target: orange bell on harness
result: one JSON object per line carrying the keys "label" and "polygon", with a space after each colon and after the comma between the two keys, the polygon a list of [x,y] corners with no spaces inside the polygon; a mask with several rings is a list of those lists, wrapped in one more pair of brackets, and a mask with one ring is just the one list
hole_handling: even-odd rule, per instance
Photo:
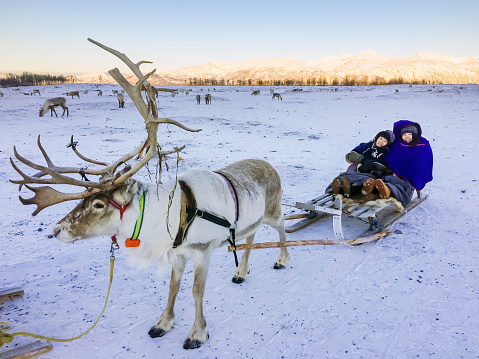
{"label": "orange bell on harness", "polygon": [[138,247],[140,245],[140,241],[139,239],[135,239],[127,238],[125,242],[125,247]]}

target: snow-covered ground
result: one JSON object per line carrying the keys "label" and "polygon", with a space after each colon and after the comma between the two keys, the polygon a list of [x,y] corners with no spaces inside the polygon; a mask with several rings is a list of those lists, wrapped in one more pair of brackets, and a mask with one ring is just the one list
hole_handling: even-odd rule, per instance
{"label": "snow-covered ground", "polygon": [[[103,318],[89,334],[71,343],[54,343],[54,349],[42,358],[451,358],[479,358],[479,249],[477,219],[479,194],[477,162],[477,135],[479,127],[479,86],[473,85],[453,86],[398,86],[339,88],[337,92],[318,87],[304,88],[303,92],[291,92],[291,88],[276,88],[284,101],[272,101],[268,88],[260,88],[261,94],[253,97],[249,87],[194,88],[189,95],[160,94],[161,115],[204,130],[193,134],[172,126],[160,125],[159,140],[164,148],[186,144],[178,171],[200,166],[214,170],[242,158],[263,158],[276,167],[282,179],[284,199],[306,201],[323,192],[328,183],[347,166],[343,156],[359,143],[369,140],[380,130],[391,129],[395,120],[406,119],[419,122],[434,151],[434,180],[422,191],[430,198],[392,226],[393,233],[381,241],[356,247],[340,246],[291,247],[288,268],[279,271],[272,268],[280,250],[266,249],[252,251],[250,262],[251,272],[242,285],[231,282],[235,269],[233,256],[224,246],[214,252],[205,295],[205,312],[211,338],[198,350],[186,351],[181,347],[193,324],[192,265],[188,264],[177,301],[175,329],[162,338],[151,339],[146,332],[155,324],[166,303],[169,284],[169,272],[159,274],[156,268],[138,269],[127,266],[127,249],[118,250],[111,296]],[[110,238],[104,237],[67,245],[49,237],[53,225],[75,205],[69,202],[51,207],[32,218],[33,206],[23,206],[18,200],[18,187],[7,180],[19,177],[9,163],[14,145],[25,158],[44,163],[36,144],[37,135],[57,165],[83,165],[66,146],[72,133],[79,142],[79,150],[87,156],[110,162],[137,145],[145,136],[143,121],[129,98],[124,109],[119,109],[111,90],[120,86],[102,85],[103,97],[98,97],[93,84],[37,87],[42,96],[28,96],[5,88],[0,103],[0,229],[0,288],[19,286],[26,290],[23,298],[0,304],[0,320],[9,321],[8,332],[25,331],[61,338],[73,337],[87,329],[101,312],[108,284]],[[63,95],[68,91],[90,89],[78,99],[68,98],[69,118],[38,117],[38,110],[45,99]],[[288,236],[288,240],[334,238],[330,219]],[[256,242],[277,241],[276,230],[266,227],[256,235]],[[19,337],[3,347],[1,352],[33,339]],[[170,171],[163,174],[164,180],[175,176],[175,160],[170,160]],[[360,234],[362,223],[348,230],[348,235]],[[204,105],[204,93],[212,93],[212,105]],[[144,171],[135,176],[142,180],[155,180]],[[195,94],[202,94],[202,105],[196,105]],[[284,207],[284,214],[293,213],[289,207]]]}

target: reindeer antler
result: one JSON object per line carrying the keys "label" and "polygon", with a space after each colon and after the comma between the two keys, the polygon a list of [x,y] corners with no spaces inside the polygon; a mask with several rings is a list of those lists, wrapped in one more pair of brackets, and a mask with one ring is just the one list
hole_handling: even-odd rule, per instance
{"label": "reindeer antler", "polygon": [[[14,154],[18,161],[40,172],[32,176],[28,176],[15,165],[14,161],[10,158],[12,166],[21,176],[23,180],[9,180],[13,183],[24,185],[35,193],[34,197],[27,199],[20,197],[21,202],[26,205],[31,204],[36,204],[38,208],[31,214],[36,216],[43,208],[65,201],[85,198],[95,192],[112,190],[123,183],[137,172],[158,154],[160,158],[169,154],[181,152],[186,146],[176,147],[168,151],[158,151],[157,132],[160,123],[172,124],[188,131],[195,132],[202,131],[188,128],[180,123],[171,119],[158,117],[158,110],[155,100],[155,91],[147,80],[156,70],[154,70],[144,76],[139,67],[142,63],[152,63],[148,61],[141,61],[135,64],[124,54],[119,52],[91,39],[87,39],[91,42],[113,54],[125,63],[139,79],[135,86],[129,83],[116,67],[108,72],[121,86],[130,97],[144,119],[147,132],[147,139],[134,149],[117,160],[110,164],[91,159],[80,154],[76,148],[77,143],[73,141],[72,135],[69,146],[82,160],[102,166],[96,169],[89,169],[85,167],[61,167],[54,165],[41,144],[39,135],[37,143],[45,159],[47,166],[38,165],[19,155],[14,146]],[[84,187],[87,189],[82,192],[76,193],[62,193],[48,186],[38,187],[31,187],[26,184],[65,184]],[[118,167],[143,151],[148,146],[146,154],[134,167],[128,167],[122,171],[117,171]],[[84,179],[79,180],[63,175],[67,173],[80,173]],[[97,182],[87,180],[85,174],[102,176]],[[146,100],[143,99],[142,91],[146,92]]]}
{"label": "reindeer antler", "polygon": [[[121,184],[141,169],[147,162],[158,154],[157,149],[157,132],[159,123],[166,123],[175,125],[188,131],[195,132],[201,131],[201,129],[196,130],[188,128],[176,121],[166,118],[158,118],[158,111],[155,99],[155,92],[153,88],[147,80],[157,69],[153,70],[144,76],[139,67],[142,63],[152,63],[148,61],[141,61],[135,64],[124,54],[117,51],[89,38],[88,41],[93,43],[116,56],[129,67],[139,80],[136,85],[131,85],[124,77],[117,68],[108,71],[111,76],[115,79],[130,97],[145,121],[148,135],[148,150],[143,158],[129,171],[115,180],[115,184]],[[163,152],[160,151],[159,155],[163,156],[167,154],[181,151],[184,147],[180,148],[176,148],[171,151]],[[147,95],[146,104],[140,91],[145,91]]]}

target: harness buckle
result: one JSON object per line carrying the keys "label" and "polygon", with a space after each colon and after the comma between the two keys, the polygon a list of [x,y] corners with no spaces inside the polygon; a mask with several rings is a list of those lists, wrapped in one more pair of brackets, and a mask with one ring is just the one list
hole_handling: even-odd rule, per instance
{"label": "harness buckle", "polygon": [[111,255],[110,257],[113,258],[115,258],[114,253],[115,250],[119,250],[120,248],[120,247],[117,241],[116,235],[115,235],[110,238],[112,239],[110,251]]}

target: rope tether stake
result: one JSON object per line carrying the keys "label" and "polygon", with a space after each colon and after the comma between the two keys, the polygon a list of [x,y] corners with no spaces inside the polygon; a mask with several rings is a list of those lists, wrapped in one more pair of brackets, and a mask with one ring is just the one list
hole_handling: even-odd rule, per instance
{"label": "rope tether stake", "polygon": [[110,275],[109,284],[106,297],[104,306],[102,311],[97,319],[90,328],[81,334],[72,338],[66,339],[60,339],[48,337],[27,332],[16,332],[11,334],[5,333],[0,327],[0,348],[6,343],[12,342],[15,336],[26,336],[48,341],[59,342],[70,342],[80,338],[92,330],[97,324],[101,318],[106,308],[108,301],[113,278],[114,262],[115,259],[114,254],[115,249],[112,243],[110,261]]}

